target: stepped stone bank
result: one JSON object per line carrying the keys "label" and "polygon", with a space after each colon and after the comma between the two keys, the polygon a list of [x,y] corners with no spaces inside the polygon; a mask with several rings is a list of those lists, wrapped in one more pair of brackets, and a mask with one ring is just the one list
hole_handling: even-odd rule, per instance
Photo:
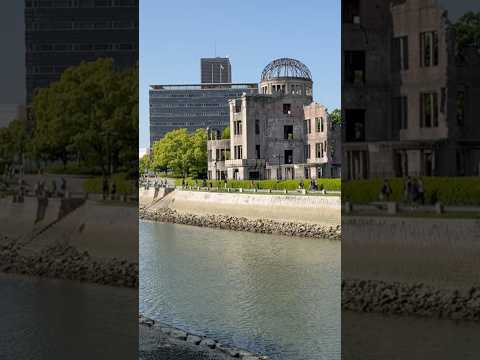
{"label": "stepped stone bank", "polygon": [[180,213],[171,209],[166,208],[151,211],[153,210],[140,209],[140,218],[144,219],[169,223],[174,223],[204,227],[216,228],[228,230],[272,234],[276,234],[290,236],[316,238],[323,238],[335,240],[340,240],[341,231],[340,225],[328,227],[314,224],[290,222],[286,221],[281,222],[268,219],[250,219],[242,217],[237,217],[225,215],[200,215]]}

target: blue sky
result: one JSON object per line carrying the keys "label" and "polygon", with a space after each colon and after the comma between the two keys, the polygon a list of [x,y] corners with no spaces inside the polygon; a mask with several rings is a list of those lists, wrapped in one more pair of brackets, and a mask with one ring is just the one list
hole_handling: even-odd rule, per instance
{"label": "blue sky", "polygon": [[311,71],[314,82],[314,99],[331,109],[340,107],[341,86],[340,81],[340,0],[248,0],[238,1],[216,0],[179,0],[175,1],[141,0],[140,8],[140,148],[149,147],[148,116],[148,85],[153,84],[162,84],[200,83],[200,57],[214,57],[216,44],[216,56],[229,56],[232,66],[232,82],[257,82],[264,67],[273,59],[284,57],[296,58],[308,66]]}

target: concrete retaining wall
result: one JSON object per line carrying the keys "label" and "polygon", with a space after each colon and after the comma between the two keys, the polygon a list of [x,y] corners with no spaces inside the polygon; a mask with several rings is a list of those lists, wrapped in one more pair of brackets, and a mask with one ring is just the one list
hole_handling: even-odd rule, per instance
{"label": "concrete retaining wall", "polygon": [[150,206],[156,202],[157,201],[161,199],[167,194],[173,190],[169,189],[161,188],[157,190],[153,188],[151,188],[147,190],[143,189],[139,190],[139,205],[142,207],[146,207]]}
{"label": "concrete retaining wall", "polygon": [[283,195],[263,195],[218,193],[176,190],[151,207],[151,209],[170,208],[178,212],[201,215],[210,214],[252,218],[261,218],[285,221],[293,221],[331,225],[340,225],[340,218],[341,206],[340,197],[332,196],[305,196]]}
{"label": "concrete retaining wall", "polygon": [[87,200],[82,206],[76,209],[67,216],[32,241],[28,246],[41,249],[57,242],[66,241],[80,251],[88,251],[91,256],[98,258],[109,258],[114,257],[138,262],[138,206],[123,206],[104,204],[100,204],[95,201]]}
{"label": "concrete retaining wall", "polygon": [[443,287],[457,287],[462,284],[466,287],[476,284],[480,284],[480,220],[465,219],[403,218],[342,216],[342,274],[344,278],[359,278],[371,280],[381,280],[407,282],[420,282]]}
{"label": "concrete retaining wall", "polygon": [[57,220],[60,214],[61,203],[61,199],[49,199],[45,208],[40,209],[37,198],[31,197],[25,197],[23,203],[13,203],[11,198],[5,198],[0,200],[0,234],[6,236],[17,238],[25,236],[29,236],[43,227]]}

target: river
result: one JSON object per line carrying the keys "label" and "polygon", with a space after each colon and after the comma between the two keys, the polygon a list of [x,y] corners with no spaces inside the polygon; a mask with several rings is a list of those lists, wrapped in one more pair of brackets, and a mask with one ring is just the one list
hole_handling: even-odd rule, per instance
{"label": "river", "polygon": [[273,359],[305,360],[340,359],[340,242],[269,235],[235,232],[161,223],[141,222],[140,227],[140,313],[188,331],[216,339],[226,344],[237,346],[268,355]]}
{"label": "river", "polygon": [[465,360],[479,360],[480,346],[478,339],[480,326],[477,322],[444,320],[428,318],[414,317],[387,316],[380,314],[368,314],[345,311],[342,314],[342,359],[347,360],[375,360],[394,359],[423,360],[427,359],[446,360],[460,359]]}
{"label": "river", "polygon": [[94,285],[71,281],[46,279],[12,275],[0,274],[0,307],[2,311],[0,315],[0,359],[45,359],[58,360],[69,359],[73,360],[94,359],[137,359],[138,343],[138,320],[137,316],[138,300],[138,292],[133,289]]}

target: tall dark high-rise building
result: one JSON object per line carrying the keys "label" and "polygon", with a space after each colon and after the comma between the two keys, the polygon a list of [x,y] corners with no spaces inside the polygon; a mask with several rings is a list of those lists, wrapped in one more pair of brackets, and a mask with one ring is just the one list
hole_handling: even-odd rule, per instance
{"label": "tall dark high-rise building", "polygon": [[201,83],[231,83],[231,66],[229,58],[214,57],[216,58],[201,58]]}
{"label": "tall dark high-rise building", "polygon": [[27,104],[31,103],[35,89],[47,87],[50,83],[58,79],[63,71],[69,67],[77,65],[84,61],[93,61],[99,58],[112,58],[118,67],[123,68],[135,65],[138,61],[138,0],[51,0],[47,1],[25,0],[26,80],[26,98]]}

